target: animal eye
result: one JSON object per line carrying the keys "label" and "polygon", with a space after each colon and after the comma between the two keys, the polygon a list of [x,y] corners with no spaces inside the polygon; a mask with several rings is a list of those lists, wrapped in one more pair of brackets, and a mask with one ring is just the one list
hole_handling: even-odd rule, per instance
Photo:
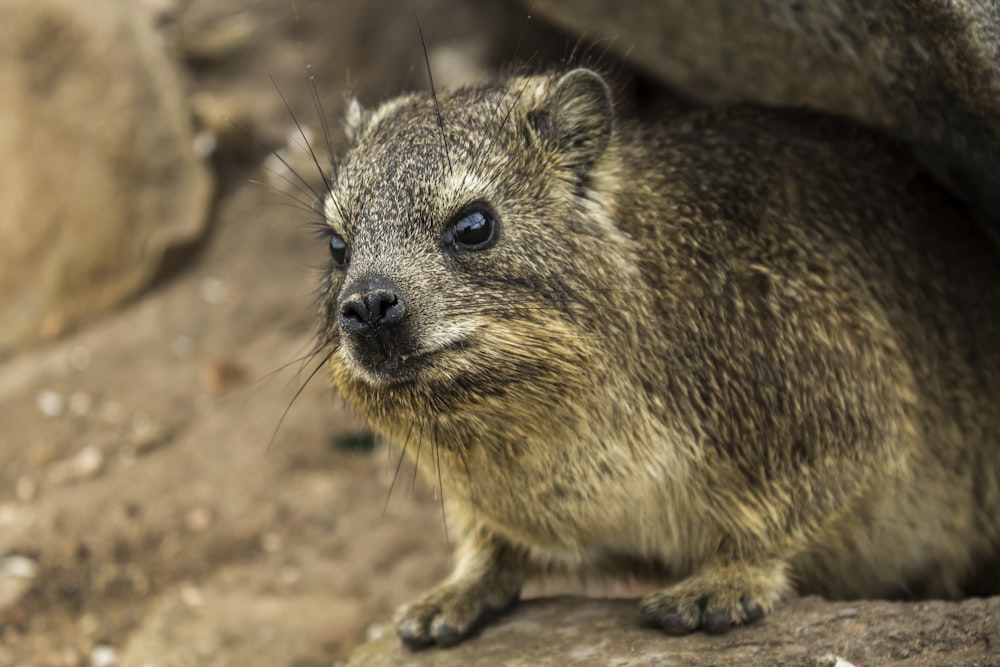
{"label": "animal eye", "polygon": [[329,242],[330,253],[334,262],[338,267],[342,267],[346,266],[350,259],[350,251],[346,242],[340,235],[335,234],[331,234]]}
{"label": "animal eye", "polygon": [[487,206],[479,205],[464,211],[457,216],[445,234],[445,242],[457,250],[481,250],[491,245],[495,238],[496,232],[496,218],[492,211]]}

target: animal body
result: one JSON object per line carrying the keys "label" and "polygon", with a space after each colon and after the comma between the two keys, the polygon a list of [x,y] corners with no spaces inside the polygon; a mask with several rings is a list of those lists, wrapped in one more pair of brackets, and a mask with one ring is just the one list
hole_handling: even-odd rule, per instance
{"label": "animal body", "polygon": [[378,432],[400,445],[443,492],[458,553],[451,577],[399,612],[398,631],[410,645],[452,644],[516,601],[525,581],[549,572],[654,573],[670,583],[641,600],[641,619],[670,633],[717,632],[758,619],[795,591],[838,598],[944,596],[995,590],[1000,537],[1000,256],[971,221],[968,211],[921,173],[904,151],[879,135],[812,113],[749,108],[695,112],[654,127],[617,118],[607,84],[593,70],[513,77],[437,95],[407,94],[368,111],[353,103],[347,121],[348,144],[323,205],[332,258],[322,291],[321,328],[335,385]]}

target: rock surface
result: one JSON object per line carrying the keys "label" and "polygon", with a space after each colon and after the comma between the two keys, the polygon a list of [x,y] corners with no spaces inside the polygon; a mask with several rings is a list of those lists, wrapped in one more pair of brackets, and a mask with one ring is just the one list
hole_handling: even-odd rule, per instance
{"label": "rock surface", "polygon": [[80,320],[121,302],[152,280],[168,247],[198,238],[206,222],[213,191],[211,173],[193,151],[193,132],[181,80],[148,16],[139,9],[141,3],[99,0],[80,3],[73,0],[5,0],[0,7],[0,150],[6,163],[0,183],[0,349],[59,334]]}
{"label": "rock surface", "polygon": [[1000,6],[992,0],[890,0],[876,4],[860,0],[802,0],[795,2],[768,0],[648,0],[620,3],[597,0],[533,0],[523,5],[635,62],[655,76],[702,100],[713,102],[751,101],[780,106],[807,106],[849,116],[868,124],[884,127],[916,147],[925,164],[946,184],[990,219],[1000,237]]}
{"label": "rock surface", "polygon": [[635,600],[584,600],[565,597],[525,601],[509,615],[484,628],[478,636],[455,647],[414,652],[404,648],[391,632],[356,649],[347,667],[452,667],[598,665],[633,667],[660,665],[750,665],[818,667],[851,664],[918,667],[935,665],[968,666],[1000,665],[1000,598],[947,602],[900,603],[877,601],[831,603],[815,597],[794,600],[757,624],[716,637],[700,633],[672,638],[640,626]]}

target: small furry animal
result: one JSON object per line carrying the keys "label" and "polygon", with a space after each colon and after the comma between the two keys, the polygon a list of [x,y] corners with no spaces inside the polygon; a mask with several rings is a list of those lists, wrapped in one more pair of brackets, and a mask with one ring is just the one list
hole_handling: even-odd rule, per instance
{"label": "small furry animal", "polygon": [[653,573],[670,584],[641,600],[641,620],[671,634],[721,631],[759,619],[794,591],[838,598],[944,596],[996,591],[1000,534],[1000,255],[957,202],[922,173],[899,147],[878,135],[815,113],[748,108],[695,112],[654,127],[616,118],[608,85],[597,72],[579,70],[520,77],[435,95],[407,94],[369,111],[352,102],[347,118],[348,149],[336,168],[323,208],[332,259],[321,296],[322,335],[335,385],[378,432],[401,445],[433,483],[440,483],[459,542],[454,570],[448,579],[398,613],[398,632],[410,646],[453,645],[489,616],[513,605],[527,579],[550,572]]}

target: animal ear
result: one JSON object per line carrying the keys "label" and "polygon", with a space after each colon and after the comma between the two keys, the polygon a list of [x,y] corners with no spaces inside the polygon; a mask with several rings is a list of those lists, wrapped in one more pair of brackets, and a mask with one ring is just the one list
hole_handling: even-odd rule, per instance
{"label": "animal ear", "polygon": [[360,137],[368,123],[372,115],[370,111],[363,108],[356,97],[351,97],[347,104],[347,108],[344,119],[344,125],[345,133],[348,143],[353,144]]}
{"label": "animal ear", "polygon": [[579,68],[566,73],[559,79],[549,100],[547,112],[546,130],[577,171],[583,173],[605,152],[611,138],[613,123],[613,108],[610,90],[601,76],[589,69]]}

